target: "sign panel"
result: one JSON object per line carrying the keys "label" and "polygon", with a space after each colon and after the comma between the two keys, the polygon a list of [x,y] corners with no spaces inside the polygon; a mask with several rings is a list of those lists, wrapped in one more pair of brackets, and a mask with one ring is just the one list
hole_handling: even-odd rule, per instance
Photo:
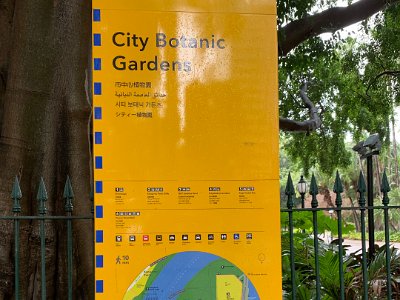
{"label": "sign panel", "polygon": [[245,1],[239,0],[210,1],[173,1],[93,0],[93,101],[95,188],[95,255],[96,299],[281,299],[279,195],[276,10],[274,0]]}

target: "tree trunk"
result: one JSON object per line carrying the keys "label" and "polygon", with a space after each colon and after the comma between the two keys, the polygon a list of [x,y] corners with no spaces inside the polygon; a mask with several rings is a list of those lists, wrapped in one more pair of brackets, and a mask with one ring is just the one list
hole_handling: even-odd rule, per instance
{"label": "tree trunk", "polygon": [[355,225],[356,229],[356,232],[360,232],[361,230],[360,220],[356,210],[354,210],[355,207],[354,204],[352,197],[349,197],[351,206],[353,209],[352,211],[351,209],[351,211]]}
{"label": "tree trunk", "polygon": [[[74,213],[79,215],[90,214],[90,151],[88,125],[91,109],[85,91],[86,75],[90,67],[89,55],[90,49],[91,1],[69,0],[48,1],[44,0],[7,0],[5,4],[7,15],[0,9],[0,24],[8,17],[10,26],[1,28],[0,61],[0,106],[1,116],[0,158],[1,162],[0,177],[0,211],[7,215],[11,214],[12,203],[10,197],[13,178],[19,173],[21,177],[21,188],[23,193],[22,206],[23,215],[37,215],[38,211],[36,196],[39,179],[43,175],[49,198],[47,202],[48,214],[55,215],[64,215],[62,196],[63,188],[67,173],[71,177],[76,198],[74,205]],[[46,223],[46,251],[47,299],[65,299],[67,285],[66,266],[65,225],[60,221]],[[40,238],[38,232],[38,223],[24,221],[21,225],[21,299],[40,299]],[[86,221],[74,222],[75,267],[74,282],[75,299],[88,299],[93,297],[92,246],[92,224]],[[0,250],[0,300],[13,298],[13,234],[11,222],[1,222]]]}
{"label": "tree trunk", "polygon": [[395,178],[396,186],[400,188],[399,166],[398,168],[399,161],[398,163],[397,146],[396,135],[395,130],[396,132],[395,123],[395,119],[393,114],[391,121],[392,125],[392,130],[393,142],[392,140],[393,148],[394,159],[395,173]]}

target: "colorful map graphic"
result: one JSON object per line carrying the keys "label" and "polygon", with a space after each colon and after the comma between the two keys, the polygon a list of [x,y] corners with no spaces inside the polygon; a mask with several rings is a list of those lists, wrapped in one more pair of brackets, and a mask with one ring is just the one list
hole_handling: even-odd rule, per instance
{"label": "colorful map graphic", "polygon": [[143,270],[132,283],[126,292],[123,300],[234,300],[258,300],[260,299],[253,285],[248,279],[244,273],[233,264],[222,258],[212,254],[200,252],[182,252],[165,257],[156,261]]}

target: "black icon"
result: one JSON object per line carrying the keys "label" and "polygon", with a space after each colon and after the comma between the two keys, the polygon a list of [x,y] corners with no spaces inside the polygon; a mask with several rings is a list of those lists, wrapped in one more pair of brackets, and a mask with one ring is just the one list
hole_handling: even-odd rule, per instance
{"label": "black icon", "polygon": [[162,235],[156,235],[156,241],[162,241]]}
{"label": "black icon", "polygon": [[201,240],[201,234],[196,234],[195,236],[195,240]]}
{"label": "black icon", "polygon": [[208,240],[214,240],[214,234],[208,234]]}
{"label": "black icon", "polygon": [[235,240],[239,240],[240,238],[240,234],[238,233],[236,233],[233,235],[234,239]]}
{"label": "black icon", "polygon": [[134,242],[136,240],[134,235],[130,235],[129,237],[129,241],[132,242]]}
{"label": "black icon", "polygon": [[121,235],[117,235],[116,238],[116,242],[122,242],[122,236]]}
{"label": "black icon", "polygon": [[171,241],[175,241],[175,235],[169,235],[169,240]]}
{"label": "black icon", "polygon": [[227,240],[227,234],[221,234],[221,240]]}
{"label": "black icon", "polygon": [[247,233],[246,235],[246,239],[252,239],[252,233]]}
{"label": "black icon", "polygon": [[186,235],[182,235],[182,239],[183,241],[187,241],[188,239],[188,235],[184,234]]}

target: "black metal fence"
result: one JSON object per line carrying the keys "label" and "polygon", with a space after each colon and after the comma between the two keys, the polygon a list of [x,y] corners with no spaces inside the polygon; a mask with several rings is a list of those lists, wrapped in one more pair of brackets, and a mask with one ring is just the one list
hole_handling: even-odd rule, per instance
{"label": "black metal fence", "polygon": [[72,300],[73,296],[73,245],[72,222],[75,220],[89,220],[93,221],[93,206],[92,204],[91,215],[83,216],[72,216],[74,195],[70,179],[68,176],[65,184],[63,197],[64,199],[64,207],[65,215],[59,216],[53,216],[47,215],[47,211],[46,202],[48,198],[45,185],[42,178],[40,182],[37,197],[39,202],[38,211],[38,215],[32,216],[21,215],[22,211],[20,202],[22,198],[22,194],[18,178],[16,177],[13,185],[11,197],[13,201],[13,216],[0,216],[0,220],[14,222],[14,292],[16,300],[21,299],[20,282],[20,259],[21,255],[20,242],[20,222],[25,220],[37,220],[39,224],[41,267],[41,300],[46,299],[46,294],[47,290],[46,283],[46,242],[45,223],[49,220],[60,220],[66,223],[67,231],[66,237],[67,249],[67,288],[67,299]]}
{"label": "black metal fence", "polygon": [[[309,191],[312,198],[310,208],[304,208],[304,203],[299,209],[295,205],[295,191],[291,175],[289,174],[285,191],[287,198],[287,209],[281,209],[283,219],[287,219],[287,225],[282,229],[283,251],[283,299],[400,299],[400,252],[389,244],[389,211],[394,210],[399,210],[400,206],[389,206],[390,201],[388,195],[390,188],[386,174],[382,176],[381,191],[383,196],[381,206],[367,205],[366,196],[367,189],[363,175],[360,171],[357,190],[358,196],[358,206],[350,207],[344,207],[342,198],[343,188],[339,173],[337,173],[333,191],[336,195],[335,207],[320,207],[317,200],[318,188],[314,174],[311,180]],[[45,222],[49,220],[60,220],[66,223],[67,229],[67,280],[68,299],[73,299],[73,248],[72,221],[77,220],[86,220],[93,221],[93,207],[90,216],[72,216],[74,195],[69,177],[67,178],[63,194],[65,216],[47,216],[46,202],[48,198],[43,178],[40,182],[37,197],[39,203],[37,216],[22,216],[20,202],[22,195],[18,179],[16,177],[12,189],[13,210],[13,216],[0,216],[0,220],[14,222],[14,279],[15,299],[20,300],[20,222],[24,220],[36,220],[39,224],[41,263],[41,299],[46,299],[46,245]],[[355,211],[359,214],[361,237],[361,253],[346,253],[346,248],[343,236],[343,218],[341,214],[345,211]],[[385,242],[381,248],[366,246],[367,236],[366,224],[368,212],[382,211]],[[327,211],[334,212],[336,217],[330,225],[332,230],[336,232],[337,239],[328,245],[321,240],[319,221],[321,221],[321,213]],[[305,213],[311,218],[310,231],[303,229],[297,223],[298,219],[304,222]],[[288,243],[286,248],[285,244],[286,236]],[[334,222],[336,230],[331,226]],[[369,236],[373,237],[370,229]],[[325,261],[329,261],[328,268]],[[296,243],[302,246],[297,248]],[[304,202],[304,192],[302,196]]]}
{"label": "black metal fence", "polygon": [[[333,190],[336,195],[335,207],[321,208],[317,200],[318,188],[314,175],[312,175],[309,192],[312,198],[310,208],[295,208],[295,191],[290,173],[289,173],[285,191],[287,202],[287,209],[281,209],[282,218],[287,220],[286,228],[282,228],[283,250],[283,276],[284,298],[291,299],[400,299],[400,253],[395,247],[391,247],[389,239],[389,211],[398,210],[400,206],[389,206],[390,201],[388,195],[390,188],[385,171],[381,181],[382,206],[367,205],[366,196],[367,189],[363,175],[360,171],[357,190],[358,200],[358,206],[350,207],[343,207],[342,193],[344,191],[339,173],[337,172]],[[345,211],[358,212],[361,234],[361,254],[346,252],[345,242],[343,238],[343,217],[341,213]],[[380,248],[373,244],[367,250],[366,212],[379,212],[383,212],[384,245]],[[335,214],[335,218],[329,225],[335,224],[336,228],[331,228],[337,236],[330,245],[322,241],[318,223],[321,219],[322,213],[328,211]],[[303,220],[306,213],[312,223],[310,231],[306,232],[295,224],[299,214]],[[370,230],[369,234],[370,240],[374,233]],[[285,240],[289,241],[285,247]]]}

